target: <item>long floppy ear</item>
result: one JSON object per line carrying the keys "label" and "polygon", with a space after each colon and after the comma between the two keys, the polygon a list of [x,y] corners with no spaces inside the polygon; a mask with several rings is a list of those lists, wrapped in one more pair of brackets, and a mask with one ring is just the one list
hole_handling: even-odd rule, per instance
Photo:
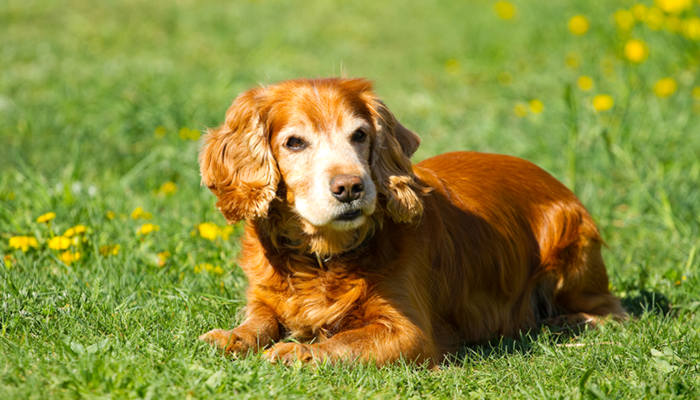
{"label": "long floppy ear", "polygon": [[421,195],[427,192],[427,188],[420,184],[413,173],[410,158],[420,144],[420,139],[417,135],[400,124],[384,103],[373,97],[369,102],[370,112],[373,116],[376,133],[376,138],[372,152],[372,171],[380,193],[386,198],[386,209],[391,218],[396,222],[403,223],[413,222],[422,216],[423,206]]}
{"label": "long floppy ear", "polygon": [[266,125],[260,111],[260,104],[264,89],[258,88],[244,93],[235,99],[227,111],[224,124],[217,128],[209,130],[203,141],[199,159],[202,181],[218,198],[217,206],[230,224],[243,219],[252,219],[266,216],[269,208],[269,203],[276,195],[279,175],[269,142]]}

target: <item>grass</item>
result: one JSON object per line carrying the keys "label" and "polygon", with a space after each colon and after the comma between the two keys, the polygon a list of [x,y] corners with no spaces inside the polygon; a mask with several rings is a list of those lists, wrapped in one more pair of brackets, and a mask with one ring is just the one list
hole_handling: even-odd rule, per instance
{"label": "grass", "polygon": [[[0,3],[0,256],[0,396],[4,398],[368,398],[698,398],[700,354],[700,156],[700,42],[674,30],[673,19],[657,31],[652,17],[628,30],[616,28],[613,12],[633,7],[632,1],[513,1],[518,11],[514,20],[498,19],[491,1],[451,2],[354,2],[210,1],[147,2],[143,1],[8,1]],[[196,158],[198,132],[221,121],[226,107],[237,93],[256,84],[290,78],[341,75],[373,78],[378,92],[403,123],[424,138],[415,161],[449,150],[469,149],[512,154],[532,160],[572,187],[596,218],[608,245],[605,255],[614,292],[621,296],[635,318],[571,336],[544,330],[465,349],[438,373],[401,365],[378,369],[369,366],[296,368],[269,365],[255,355],[231,361],[195,339],[213,327],[231,327],[239,321],[246,281],[234,262],[241,226],[234,226],[227,241],[221,235],[225,222],[215,209],[213,196],[200,186]],[[66,250],[49,249],[49,239],[80,223],[88,230]],[[624,46],[631,37],[647,43],[649,56],[638,64],[625,59]],[[580,37],[567,31],[567,21],[577,13],[586,16],[591,28]],[[655,82],[670,76],[678,86],[668,98],[655,95]],[[611,94],[614,108],[596,113],[590,103],[597,94]],[[38,246],[22,251],[9,245],[15,236],[35,237]],[[202,238],[197,226],[206,221],[217,224],[215,240]],[[593,78],[594,88],[585,92],[576,85],[581,74]],[[136,231],[147,222],[160,229],[141,236]],[[698,15],[700,4],[680,16],[683,21]],[[56,219],[40,224],[37,217],[55,211]],[[545,108],[536,114],[528,102],[537,99]],[[69,263],[64,251],[81,256]],[[152,215],[133,215],[138,206]],[[173,181],[175,192],[161,185]]]}

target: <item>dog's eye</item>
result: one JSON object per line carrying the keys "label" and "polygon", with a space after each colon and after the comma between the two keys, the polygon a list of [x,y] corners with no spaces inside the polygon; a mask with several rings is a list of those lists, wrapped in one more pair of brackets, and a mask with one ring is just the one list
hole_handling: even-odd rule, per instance
{"label": "dog's eye", "polygon": [[285,146],[286,147],[291,150],[297,151],[302,150],[307,147],[307,143],[302,139],[301,138],[292,136],[286,141]]}
{"label": "dog's eye", "polygon": [[367,137],[367,136],[366,132],[362,129],[358,129],[351,135],[351,140],[356,143],[361,143],[365,141]]}

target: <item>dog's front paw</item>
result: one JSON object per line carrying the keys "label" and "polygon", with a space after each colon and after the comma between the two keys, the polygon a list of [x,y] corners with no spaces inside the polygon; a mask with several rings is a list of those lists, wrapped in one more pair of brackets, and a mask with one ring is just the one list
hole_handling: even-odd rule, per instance
{"label": "dog's front paw", "polygon": [[239,354],[247,352],[251,347],[244,339],[235,333],[235,330],[230,330],[214,329],[200,336],[199,339],[208,343],[227,353],[232,353]]}
{"label": "dog's front paw", "polygon": [[323,358],[319,348],[311,345],[298,343],[278,343],[264,352],[264,357],[269,361],[273,363],[281,362],[286,365],[293,365],[297,360],[305,363],[309,363]]}

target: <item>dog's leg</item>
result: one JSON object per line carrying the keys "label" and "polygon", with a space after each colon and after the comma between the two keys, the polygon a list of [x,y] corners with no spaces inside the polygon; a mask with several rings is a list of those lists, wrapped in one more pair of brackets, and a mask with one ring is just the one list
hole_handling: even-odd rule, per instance
{"label": "dog's leg", "polygon": [[594,327],[602,322],[607,315],[615,319],[624,319],[628,316],[620,303],[619,299],[610,293],[608,278],[600,250],[600,242],[596,240],[585,241],[574,264],[568,268],[564,273],[560,275],[558,284],[554,292],[554,303],[558,309],[565,310],[563,314],[545,322],[551,325],[567,325],[571,327],[586,325]]}
{"label": "dog's leg", "polygon": [[267,346],[279,339],[280,333],[280,329],[278,321],[273,311],[262,303],[258,302],[252,302],[247,305],[246,319],[241,325],[231,330],[214,329],[200,336],[199,339],[213,345],[227,353],[244,354],[249,351],[257,352],[258,350]]}
{"label": "dog's leg", "polygon": [[381,365],[403,358],[410,362],[422,363],[426,361],[433,367],[437,361],[435,347],[432,340],[426,337],[418,327],[406,321],[406,323],[389,326],[383,323],[371,323],[363,327],[340,332],[324,342],[313,344],[291,343],[278,343],[266,352],[265,357],[272,362],[280,362],[290,364],[298,360],[306,363],[310,362],[327,360],[331,362],[360,360],[375,363]]}

